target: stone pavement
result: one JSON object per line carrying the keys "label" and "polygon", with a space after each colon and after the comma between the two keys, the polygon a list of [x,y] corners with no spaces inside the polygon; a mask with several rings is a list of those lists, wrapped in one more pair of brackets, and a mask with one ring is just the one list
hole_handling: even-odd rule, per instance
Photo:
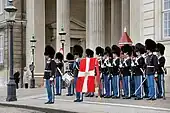
{"label": "stone pavement", "polygon": [[46,113],[44,112],[38,111],[25,109],[21,108],[9,107],[0,106],[0,113]]}
{"label": "stone pavement", "polygon": [[84,102],[80,103],[74,103],[73,101],[75,97],[67,97],[65,96],[65,92],[64,90],[63,96],[56,96],[55,100],[55,104],[50,105],[46,105],[43,103],[47,101],[46,93],[45,95],[46,91],[44,88],[38,89],[39,88],[33,89],[21,89],[17,90],[17,95],[18,101],[12,102],[7,102],[5,101],[6,95],[6,88],[0,88],[0,105],[4,104],[9,106],[14,105],[18,107],[22,107],[26,108],[33,109],[37,108],[37,110],[41,108],[42,109],[46,108],[46,110],[50,112],[47,113],[52,113],[52,110],[61,111],[57,113],[67,113],[71,112],[88,113],[123,113],[126,111],[129,113],[170,113],[170,94],[167,94],[167,99],[165,100],[159,99],[155,101],[148,101],[144,100],[136,101],[132,99],[131,100],[115,99],[105,99],[93,98],[84,98]]}

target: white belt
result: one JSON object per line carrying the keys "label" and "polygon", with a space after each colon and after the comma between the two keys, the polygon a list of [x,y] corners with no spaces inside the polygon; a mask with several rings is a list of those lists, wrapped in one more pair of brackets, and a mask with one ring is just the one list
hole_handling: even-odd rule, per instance
{"label": "white belt", "polygon": [[83,72],[79,71],[78,76],[79,77],[94,76],[95,74],[95,70],[91,70],[93,71]]}
{"label": "white belt", "polygon": [[44,72],[51,72],[51,70],[44,70]]}
{"label": "white belt", "polygon": [[146,66],[149,67],[155,67],[153,66]]}

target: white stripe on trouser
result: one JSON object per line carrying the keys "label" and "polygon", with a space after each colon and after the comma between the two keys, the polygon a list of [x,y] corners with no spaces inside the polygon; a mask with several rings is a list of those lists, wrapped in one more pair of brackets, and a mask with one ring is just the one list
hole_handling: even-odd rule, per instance
{"label": "white stripe on trouser", "polygon": [[156,82],[154,78],[154,83],[155,95],[154,96],[156,100],[156,96],[157,92],[156,94],[157,91]]}
{"label": "white stripe on trouser", "polygon": [[117,75],[117,87],[118,95],[116,96],[119,96],[119,75]]}
{"label": "white stripe on trouser", "polygon": [[73,86],[74,85],[70,84],[71,85],[70,89],[71,87],[70,93],[73,94]]}
{"label": "white stripe on trouser", "polygon": [[112,94],[111,84],[111,80],[109,80],[109,84],[110,88],[109,86],[110,90],[109,88],[110,91],[110,95],[109,96],[113,95]]}
{"label": "white stripe on trouser", "polygon": [[82,92],[80,92],[80,100],[82,100]]}
{"label": "white stripe on trouser", "polygon": [[164,94],[164,78],[162,73],[161,75],[161,88],[162,92],[161,96],[165,95]]}
{"label": "white stripe on trouser", "polygon": [[140,83],[141,87],[141,96],[140,96],[142,99],[142,92],[143,94],[142,90],[143,92],[143,86],[141,85],[142,83],[142,76],[141,76],[140,80],[141,78],[140,82],[141,81]]}
{"label": "white stripe on trouser", "polygon": [[128,94],[129,92],[128,96],[129,98],[131,94],[130,93],[130,76],[128,76]]}
{"label": "white stripe on trouser", "polygon": [[59,95],[61,93],[60,91],[61,87],[60,89],[61,86],[60,83],[61,85],[60,81],[61,83],[60,79],[60,75],[58,79],[59,85],[58,89],[59,87],[58,91],[59,89]]}

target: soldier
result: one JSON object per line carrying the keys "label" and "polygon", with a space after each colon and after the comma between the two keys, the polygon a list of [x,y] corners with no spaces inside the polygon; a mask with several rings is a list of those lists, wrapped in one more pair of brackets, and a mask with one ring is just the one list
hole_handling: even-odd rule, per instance
{"label": "soldier", "polygon": [[122,98],[125,99],[130,99],[131,98],[130,85],[131,72],[130,68],[131,70],[131,59],[132,51],[132,47],[128,45],[124,45],[121,49],[121,50],[123,54],[124,59],[123,60],[122,65],[121,69],[122,67],[122,71],[123,79],[122,77],[123,83],[123,88],[125,97]]}
{"label": "soldier", "polygon": [[112,64],[113,65],[112,74],[113,75],[112,78],[112,83],[113,97],[112,96],[113,99],[118,98],[120,98],[120,84],[119,80],[120,82],[119,75],[119,70],[120,58],[119,60],[120,54],[120,49],[117,45],[113,45],[112,48],[113,61]]}
{"label": "soldier", "polygon": [[56,74],[56,94],[54,95],[61,95],[62,91],[62,72],[61,71],[63,67],[63,55],[59,52],[57,52],[55,57],[56,67],[57,65]]}
{"label": "soldier", "polygon": [[[82,57],[83,52],[83,48],[79,45],[75,45],[73,48],[73,53],[75,60],[73,65],[74,75],[74,81],[75,87],[77,82],[78,76],[80,62],[80,58]],[[74,102],[79,102],[83,101],[83,93],[79,92],[76,92],[76,100],[75,98]]]}
{"label": "soldier", "polygon": [[164,76],[166,73],[165,66],[164,68],[165,64],[165,57],[163,56],[164,54],[165,48],[163,44],[159,43],[157,43],[157,50],[158,64],[158,80],[157,84],[158,88],[158,98],[163,98],[165,94],[164,87],[164,83],[165,85],[164,81],[165,83]]}
{"label": "soldier", "polygon": [[135,94],[135,82],[134,78],[135,72],[134,74],[135,68],[135,61],[137,56],[135,50],[135,46],[131,46],[132,48],[132,53],[131,60],[132,58],[131,63],[131,82],[130,83],[131,87],[130,85],[131,89],[131,97],[135,97],[134,92]]}
{"label": "soldier", "polygon": [[146,66],[146,72],[147,80],[149,91],[149,96],[148,94],[149,98],[146,100],[156,100],[157,96],[156,98],[157,95],[156,94],[156,85],[155,78],[155,74],[157,74],[158,66],[158,60],[157,56],[152,53],[154,52],[156,48],[156,44],[153,40],[149,39],[148,38],[145,42],[145,45],[147,53],[148,54],[145,60]]}
{"label": "soldier", "polygon": [[111,66],[112,62],[112,57],[111,48],[107,46],[105,49],[105,53],[104,58],[105,56],[104,60],[105,58],[104,63],[104,64],[106,67],[104,71],[105,71],[104,74],[104,82],[106,93],[104,97],[105,98],[110,98],[112,95],[111,80],[111,75],[112,77],[111,72],[112,64]]}
{"label": "soldier", "polygon": [[[89,58],[93,58],[94,56],[94,52],[90,49],[86,49],[86,57]],[[94,96],[94,92],[87,92],[85,96],[86,97],[93,97]]]}
{"label": "soldier", "polygon": [[[74,57],[75,56],[70,53],[69,52],[66,56],[67,61],[68,59],[68,65],[66,73],[67,71],[67,73],[72,75],[73,73],[73,65],[74,61],[73,63]],[[73,96],[74,94],[74,82],[72,82],[68,88],[68,94],[65,96]]]}
{"label": "soldier", "polygon": [[[51,46],[47,45],[45,49],[44,56],[45,54],[46,59],[46,63],[44,73],[44,79],[46,80],[45,84],[46,82],[46,86],[48,97],[48,101],[44,104],[53,104],[54,102],[54,84],[53,86],[55,74],[56,68],[56,64],[53,58],[54,58],[55,51]],[[51,83],[52,80],[52,85]]]}
{"label": "soldier", "polygon": [[145,60],[142,56],[143,53],[144,55],[145,51],[145,46],[140,43],[137,43],[135,46],[135,51],[137,56],[134,63],[135,63],[134,75],[135,85],[135,100],[139,100],[143,99],[143,93],[142,95],[143,91],[143,89],[142,85],[143,87],[142,83],[143,85],[142,79],[143,81],[144,70]]}
{"label": "soldier", "polygon": [[103,48],[98,46],[97,48],[96,46],[95,52],[96,50],[96,54],[99,64],[100,78],[100,83],[98,87],[99,87],[99,93],[100,97],[103,97],[104,95],[104,83],[103,76],[102,69],[101,65],[102,67],[102,62],[104,53],[104,49]]}

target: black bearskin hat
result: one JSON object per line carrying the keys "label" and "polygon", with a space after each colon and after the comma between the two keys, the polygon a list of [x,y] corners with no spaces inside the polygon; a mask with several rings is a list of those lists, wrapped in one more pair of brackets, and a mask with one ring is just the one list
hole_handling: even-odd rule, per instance
{"label": "black bearskin hat", "polygon": [[55,52],[55,50],[53,49],[54,48],[49,45],[48,44],[45,48],[44,56],[45,54],[45,56],[49,56],[50,58],[54,58]]}
{"label": "black bearskin hat", "polygon": [[157,51],[160,52],[161,55],[164,55],[165,47],[163,44],[159,43],[157,43],[156,48]]}
{"label": "black bearskin hat", "polygon": [[105,55],[108,54],[111,58],[112,54],[111,52],[112,52],[110,47],[108,45],[105,49],[104,55],[105,53]]}
{"label": "black bearskin hat", "polygon": [[132,54],[132,47],[130,45],[126,44],[125,45],[121,47],[122,54],[123,53],[127,53],[130,57]]}
{"label": "black bearskin hat", "polygon": [[86,53],[87,57],[91,58],[92,57],[94,56],[94,52],[90,49],[86,49]]}
{"label": "black bearskin hat", "polygon": [[147,39],[145,42],[146,51],[147,50],[151,50],[149,51],[154,52],[156,48],[156,43],[151,39]]}
{"label": "black bearskin hat", "polygon": [[70,53],[69,52],[66,56],[66,59],[69,60],[74,60],[74,55]]}
{"label": "black bearskin hat", "polygon": [[64,58],[62,53],[58,52],[57,51],[55,58],[60,60],[64,60],[62,59]]}
{"label": "black bearskin hat", "polygon": [[104,49],[102,47],[98,46],[97,48],[96,46],[95,52],[96,50],[96,55],[103,56],[104,52]]}
{"label": "black bearskin hat", "polygon": [[146,52],[145,47],[143,44],[139,43],[138,42],[135,46],[135,50],[136,52],[140,52],[140,54],[144,54]]}
{"label": "black bearskin hat", "polygon": [[116,45],[112,45],[112,53],[116,54],[119,58],[120,55],[120,48]]}
{"label": "black bearskin hat", "polygon": [[79,45],[75,45],[73,48],[73,55],[79,55],[79,57],[82,57],[83,52],[83,48]]}
{"label": "black bearskin hat", "polygon": [[135,46],[132,45],[131,48],[132,46],[132,56],[134,57],[138,56],[136,55]]}

